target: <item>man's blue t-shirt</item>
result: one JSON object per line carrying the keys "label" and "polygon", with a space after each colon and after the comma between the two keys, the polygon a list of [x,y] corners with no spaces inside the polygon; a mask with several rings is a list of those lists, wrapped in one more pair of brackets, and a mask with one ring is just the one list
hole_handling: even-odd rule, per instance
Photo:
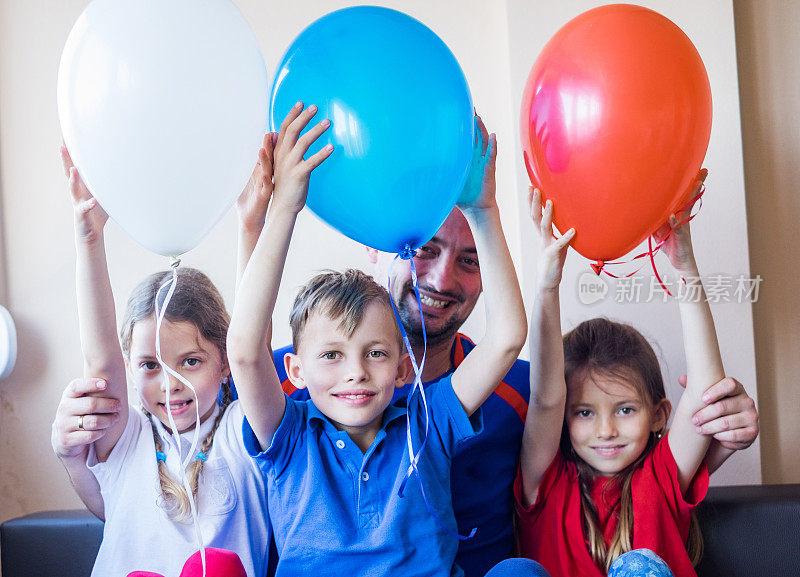
{"label": "man's blue t-shirt", "polygon": [[[474,537],[460,542],[456,561],[464,570],[466,577],[483,577],[492,566],[514,555],[513,510],[513,483],[516,475],[529,396],[529,365],[527,361],[518,360],[481,408],[483,417],[483,432],[466,440],[458,446],[452,462],[450,479],[454,511],[460,535],[468,535],[473,528],[477,529]],[[309,399],[307,389],[296,390],[286,378],[283,359],[285,354],[292,351],[291,346],[274,351],[275,366],[286,393],[296,400]],[[451,354],[452,366],[458,366],[464,358],[475,346],[465,335],[458,334]],[[395,391],[394,400],[407,396],[410,384]],[[423,384],[426,388],[449,375],[451,371],[437,379]]]}

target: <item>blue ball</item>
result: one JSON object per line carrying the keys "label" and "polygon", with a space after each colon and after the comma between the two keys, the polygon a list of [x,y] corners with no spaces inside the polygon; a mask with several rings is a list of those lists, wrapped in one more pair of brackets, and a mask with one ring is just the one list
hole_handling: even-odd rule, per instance
{"label": "blue ball", "polygon": [[291,44],[278,67],[272,89],[270,114],[272,129],[277,131],[284,117],[297,101],[320,108],[311,125],[327,117],[333,124],[309,151],[309,156],[331,142],[335,148],[331,156],[312,174],[307,205],[318,216],[345,235],[365,245],[387,252],[401,252],[406,245],[416,248],[426,243],[444,222],[459,197],[469,171],[475,134],[473,105],[467,81],[454,55],[437,35],[416,19],[395,10],[369,6],[360,6],[332,12],[309,25]]}

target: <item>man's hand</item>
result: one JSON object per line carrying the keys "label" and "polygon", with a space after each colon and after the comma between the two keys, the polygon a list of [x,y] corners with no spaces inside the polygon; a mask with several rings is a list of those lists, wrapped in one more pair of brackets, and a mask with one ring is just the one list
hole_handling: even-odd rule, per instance
{"label": "man's hand", "polygon": [[[759,431],[759,416],[753,399],[749,397],[741,383],[730,377],[726,377],[706,390],[702,399],[707,405],[695,413],[691,419],[698,433],[712,436],[725,448],[731,450],[740,450],[748,448],[757,438]],[[686,387],[686,374],[679,378],[680,385]]]}
{"label": "man's hand", "polygon": [[106,383],[100,379],[87,378],[72,380],[63,392],[52,427],[51,441],[55,454],[61,459],[85,458],[90,444],[102,437],[119,418],[120,403],[117,399],[98,396],[106,389]]}
{"label": "man's hand", "polygon": [[468,176],[457,203],[458,208],[463,211],[472,209],[479,210],[496,206],[496,185],[495,176],[497,149],[496,135],[493,133],[489,134],[480,116],[476,114],[475,118],[476,130],[476,136],[473,148],[473,157]]}

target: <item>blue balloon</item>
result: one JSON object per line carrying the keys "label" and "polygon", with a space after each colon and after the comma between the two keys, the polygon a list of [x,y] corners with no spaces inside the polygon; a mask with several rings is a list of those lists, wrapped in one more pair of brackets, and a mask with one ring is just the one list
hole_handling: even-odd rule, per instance
{"label": "blue balloon", "polygon": [[465,76],[453,54],[436,34],[414,18],[394,10],[366,5],[335,11],[310,24],[291,44],[278,67],[272,90],[270,116],[275,131],[296,101],[319,106],[314,123],[327,117],[333,124],[309,151],[309,156],[331,142],[335,152],[312,174],[307,205],[315,214],[347,236],[366,245],[387,252],[401,252],[407,244],[416,249],[424,244],[435,234],[452,209],[464,185],[470,167],[474,137],[474,109]]}

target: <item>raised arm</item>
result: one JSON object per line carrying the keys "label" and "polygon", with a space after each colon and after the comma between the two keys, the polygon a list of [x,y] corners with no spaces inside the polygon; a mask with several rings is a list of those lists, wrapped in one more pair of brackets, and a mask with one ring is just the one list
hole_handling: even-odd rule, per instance
{"label": "raised arm", "polygon": [[[712,437],[698,433],[692,421],[694,413],[704,406],[703,396],[707,389],[724,378],[724,371],[713,320],[699,274],[692,247],[689,223],[680,224],[681,220],[688,219],[689,209],[682,214],[673,217],[655,233],[654,240],[661,241],[671,229],[672,233],[662,246],[678,277],[682,278],[693,289],[686,294],[690,297],[679,300],[687,368],[687,385],[676,410],[673,422],[668,434],[671,449],[677,465],[679,482],[682,491],[686,491],[709,448]],[[707,174],[702,170],[697,182],[696,197]]]}
{"label": "raised arm", "polygon": [[329,120],[324,120],[300,137],[300,133],[317,111],[314,105],[303,111],[302,103],[298,103],[289,113],[283,123],[274,148],[274,193],[266,224],[258,239],[238,287],[228,334],[228,358],[243,410],[262,448],[268,448],[285,411],[285,399],[271,356],[266,353],[264,346],[270,332],[272,316],[289,245],[297,215],[305,203],[311,171],[330,155],[332,147],[328,146],[306,160],[302,159],[309,147],[329,126]]}
{"label": "raised arm", "polygon": [[568,246],[575,233],[574,229],[569,229],[559,240],[554,238],[552,226],[553,212],[553,203],[549,199],[542,210],[541,193],[534,189],[529,196],[530,214],[540,235],[537,285],[529,327],[530,367],[530,398],[523,436],[520,463],[524,505],[529,506],[535,502],[543,476],[558,450],[564,418],[566,395],[563,344],[561,330],[559,289]]}
{"label": "raised arm", "polygon": [[[480,117],[476,117],[479,130],[471,171],[467,184],[479,183],[480,191],[475,200],[459,206],[469,224],[474,237],[480,266],[486,313],[486,331],[484,337],[458,367],[452,377],[452,386],[467,414],[473,414],[497,386],[515,361],[525,341],[526,333],[526,318],[516,274],[502,229],[499,212],[495,197],[495,165],[497,149],[495,134],[488,135]],[[461,198],[475,197],[468,190]]]}
{"label": "raised arm", "polygon": [[105,434],[94,442],[98,460],[105,461],[127,425],[128,411],[127,386],[124,361],[116,331],[116,319],[114,301],[107,268],[103,230],[108,217],[88,190],[73,164],[66,147],[62,145],[61,152],[62,162],[68,179],[74,211],[75,229],[77,304],[81,344],[84,360],[84,376],[103,379],[107,385],[103,396],[118,400],[119,418],[108,428]]}

